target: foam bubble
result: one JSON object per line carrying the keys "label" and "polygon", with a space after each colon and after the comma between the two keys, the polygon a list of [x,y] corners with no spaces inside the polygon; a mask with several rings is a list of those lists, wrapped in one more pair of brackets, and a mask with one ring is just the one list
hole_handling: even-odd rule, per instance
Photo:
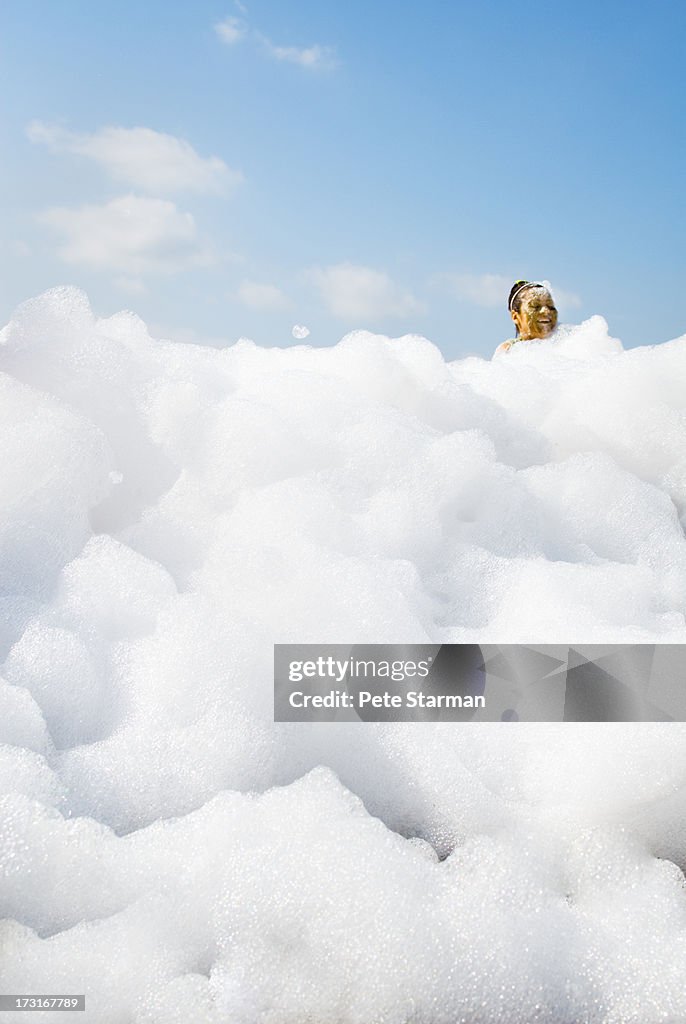
{"label": "foam bubble", "polygon": [[262,349],[245,340],[222,350],[155,340],[132,313],[97,320],[82,292],[58,288],[24,305],[0,336],[0,415],[3,431],[3,474],[0,486],[0,899],[2,903],[0,991],[86,991],[88,1009],[78,1021],[164,1022],[427,1021],[672,1022],[685,1018],[686,749],[682,725],[274,725],[270,703],[273,642],[686,642],[686,339],[626,352],[598,316],[544,344],[517,345],[504,359],[447,362],[428,339],[353,332],[332,348]]}

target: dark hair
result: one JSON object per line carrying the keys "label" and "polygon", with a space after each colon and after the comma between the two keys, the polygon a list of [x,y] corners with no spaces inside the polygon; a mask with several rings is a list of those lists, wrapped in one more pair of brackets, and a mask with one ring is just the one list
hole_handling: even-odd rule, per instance
{"label": "dark hair", "polygon": [[[519,312],[521,306],[523,294],[527,290],[527,286],[535,286],[536,282],[531,282],[524,280],[518,280],[513,285],[510,291],[508,299],[508,311],[513,312],[511,311]],[[513,297],[516,293],[516,297],[513,304]]]}

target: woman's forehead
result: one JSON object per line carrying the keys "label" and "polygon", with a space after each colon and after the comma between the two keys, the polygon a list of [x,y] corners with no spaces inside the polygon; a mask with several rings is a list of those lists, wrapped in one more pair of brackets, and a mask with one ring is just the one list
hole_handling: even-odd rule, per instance
{"label": "woman's forehead", "polygon": [[537,302],[545,301],[554,305],[552,297],[547,289],[541,286],[538,286],[534,288],[527,289],[522,298],[523,305],[532,302]]}

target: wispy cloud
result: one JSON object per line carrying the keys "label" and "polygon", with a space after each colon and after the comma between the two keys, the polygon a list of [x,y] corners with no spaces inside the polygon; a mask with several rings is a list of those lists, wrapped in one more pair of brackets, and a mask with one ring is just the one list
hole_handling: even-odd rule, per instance
{"label": "wispy cloud", "polygon": [[65,152],[82,156],[99,164],[113,179],[150,193],[165,194],[186,191],[205,193],[223,193],[243,180],[242,174],[232,169],[219,157],[201,157],[189,143],[182,139],[144,127],[126,128],[111,126],[104,127],[91,134],[71,132],[58,126],[34,120],[27,126],[26,133],[31,142],[46,145],[52,152]]}
{"label": "wispy cloud", "polygon": [[558,287],[548,283],[552,295],[556,303],[562,310],[579,308],[582,304],[582,300],[580,296],[575,293]]}
{"label": "wispy cloud", "polygon": [[172,273],[195,266],[205,266],[214,261],[209,250],[199,238],[195,221],[190,213],[179,211],[172,201],[127,195],[101,205],[86,204],[79,207],[54,207],[39,215],[39,221],[62,235],[63,243],[57,253],[63,261],[70,264],[83,265],[96,270],[109,270],[121,274],[128,281],[150,273]]}
{"label": "wispy cloud", "polygon": [[243,19],[233,16],[229,16],[222,21],[215,24],[214,29],[219,38],[227,45],[233,45],[245,37],[247,31],[247,27]]}
{"label": "wispy cloud", "polygon": [[316,44],[303,48],[292,46],[281,46],[274,43],[268,38],[261,36],[261,40],[266,51],[271,57],[277,60],[292,63],[309,70],[319,71],[332,70],[339,66],[339,62],[333,47]]}
{"label": "wispy cloud", "polygon": [[421,307],[413,294],[399,287],[386,272],[369,267],[347,263],[311,270],[308,275],[319,291],[332,314],[341,319],[364,321],[378,320],[385,317],[402,318],[418,311]]}
{"label": "wispy cloud", "polygon": [[[498,274],[467,274],[446,272],[438,274],[432,279],[432,283],[456,297],[474,305],[491,308],[507,305],[507,299],[515,277]],[[574,293],[551,285],[545,281],[559,306],[564,309],[578,308],[581,304],[581,298]]]}
{"label": "wispy cloud", "polygon": [[472,304],[484,307],[497,307],[507,303],[507,298],[513,281],[504,275],[492,274],[466,274],[446,272],[436,275],[433,280],[434,284],[442,288],[449,293]]}
{"label": "wispy cloud", "polygon": [[[233,46],[249,34],[256,41],[261,44],[264,52],[274,60],[295,64],[302,68],[313,71],[333,70],[340,64],[334,48],[316,43],[304,47],[279,45],[258,30],[251,30],[246,18],[229,15],[214,25],[214,30],[219,39],[227,45]],[[239,0],[235,0],[234,5],[244,17],[247,13],[246,7]]]}
{"label": "wispy cloud", "polygon": [[113,283],[119,290],[132,295],[138,295],[145,294],[147,290],[144,282],[139,278],[123,275],[113,279]]}
{"label": "wispy cloud", "polygon": [[286,294],[276,286],[244,279],[237,290],[237,297],[244,305],[257,310],[277,311],[292,308],[292,303]]}

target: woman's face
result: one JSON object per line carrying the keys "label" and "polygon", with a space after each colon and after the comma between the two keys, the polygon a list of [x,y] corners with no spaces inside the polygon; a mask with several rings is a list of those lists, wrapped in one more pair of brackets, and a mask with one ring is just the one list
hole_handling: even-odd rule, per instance
{"label": "woman's face", "polygon": [[517,326],[521,339],[543,339],[547,337],[555,330],[558,320],[558,313],[550,293],[545,288],[532,288],[524,291],[519,311],[512,311],[512,318]]}

